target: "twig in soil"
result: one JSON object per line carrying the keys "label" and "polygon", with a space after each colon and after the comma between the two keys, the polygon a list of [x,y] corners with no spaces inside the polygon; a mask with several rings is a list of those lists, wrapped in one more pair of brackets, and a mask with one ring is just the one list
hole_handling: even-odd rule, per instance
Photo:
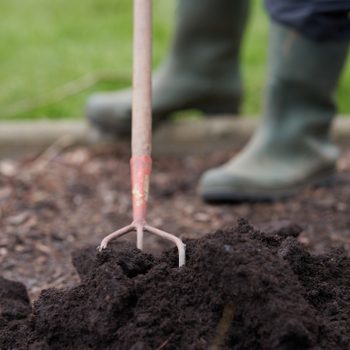
{"label": "twig in soil", "polygon": [[331,241],[336,242],[340,242],[346,244],[346,245],[350,245],[350,239],[345,237],[342,237],[338,235],[331,235]]}
{"label": "twig in soil", "polygon": [[167,339],[157,348],[156,349],[156,350],[160,350],[164,348],[170,341],[173,336],[172,334],[168,339]]}
{"label": "twig in soil", "polygon": [[231,304],[227,304],[224,309],[222,317],[217,327],[215,337],[212,343],[209,347],[208,349],[211,350],[218,350],[224,345],[224,341],[227,333],[229,330],[232,321],[234,317],[234,306]]}
{"label": "twig in soil", "polygon": [[53,143],[35,159],[33,163],[32,172],[35,173],[42,171],[45,167],[61,153],[66,149],[74,144],[74,140],[71,136],[67,135],[64,135],[58,139]]}

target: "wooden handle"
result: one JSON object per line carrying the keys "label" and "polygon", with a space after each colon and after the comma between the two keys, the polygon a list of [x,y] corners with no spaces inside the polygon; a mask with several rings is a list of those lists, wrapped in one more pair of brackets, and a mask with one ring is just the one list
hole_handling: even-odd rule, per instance
{"label": "wooden handle", "polygon": [[133,55],[133,94],[132,117],[132,156],[150,156],[151,152],[152,138],[152,83],[151,79],[152,53],[152,0],[134,0],[134,22]]}

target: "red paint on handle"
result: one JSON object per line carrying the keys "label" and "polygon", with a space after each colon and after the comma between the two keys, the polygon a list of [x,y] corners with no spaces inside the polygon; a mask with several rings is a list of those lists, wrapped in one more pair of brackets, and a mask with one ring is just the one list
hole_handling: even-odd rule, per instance
{"label": "red paint on handle", "polygon": [[133,156],[130,161],[131,170],[132,190],[132,196],[133,214],[134,222],[140,223],[144,223],[146,218],[148,198],[149,192],[149,185],[150,177],[152,166],[152,160],[150,156]]}

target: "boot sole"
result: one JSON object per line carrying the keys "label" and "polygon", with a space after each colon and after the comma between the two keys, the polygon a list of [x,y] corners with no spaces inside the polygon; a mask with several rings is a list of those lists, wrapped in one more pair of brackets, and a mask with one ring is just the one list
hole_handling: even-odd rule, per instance
{"label": "boot sole", "polygon": [[[164,122],[170,119],[172,113],[183,112],[194,110],[199,110],[206,118],[213,118],[221,116],[230,115],[238,118],[240,99],[238,98],[231,98],[233,99],[213,100],[207,99],[203,102],[193,103],[181,106],[181,107],[153,114],[153,128],[156,128]],[[130,130],[126,131],[125,127],[122,133],[119,127],[111,125],[106,125],[100,124],[96,121],[90,122],[94,129],[98,130],[99,140],[105,139],[126,138],[130,137],[131,131],[131,122],[130,125]]]}
{"label": "boot sole", "polygon": [[[183,109],[183,111],[194,109],[201,111],[206,117],[213,117],[223,115],[231,115],[238,116],[239,112],[239,107],[238,107],[241,103],[241,98],[232,98],[230,99],[210,101],[209,99],[196,105],[188,108]],[[169,115],[172,113],[168,113]]]}
{"label": "boot sole", "polygon": [[258,190],[253,192],[246,191],[233,191],[229,188],[225,188],[209,191],[203,191],[201,194],[202,199],[206,202],[212,204],[223,204],[227,203],[236,204],[244,202],[272,202],[289,199],[299,194],[303,190],[308,187],[314,188],[321,187],[333,187],[336,182],[336,177],[333,171],[332,173],[313,180],[310,182],[286,189],[272,189],[268,191],[270,192]]}

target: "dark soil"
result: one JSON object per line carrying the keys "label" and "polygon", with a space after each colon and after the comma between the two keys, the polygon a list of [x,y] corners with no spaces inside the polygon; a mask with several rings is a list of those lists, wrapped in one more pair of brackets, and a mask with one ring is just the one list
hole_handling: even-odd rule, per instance
{"label": "dark soil", "polygon": [[[153,257],[120,245],[96,257],[95,247],[106,234],[130,222],[131,212],[128,153],[126,148],[91,150],[80,148],[62,152],[58,149],[52,149],[44,155],[16,161],[0,161],[0,274],[8,280],[0,279],[0,325],[2,332],[0,349],[20,349],[25,342],[31,343],[30,349],[60,349],[64,348],[79,349],[91,348],[129,349],[218,348],[221,344],[236,349],[300,349],[306,348],[349,349],[349,311],[350,195],[350,151],[343,151],[335,184],[327,188],[308,188],[302,193],[289,201],[212,206],[202,203],[196,193],[197,180],[205,169],[222,163],[236,153],[216,153],[203,157],[196,156],[155,158],[152,178],[149,223],[182,237],[201,240],[188,242],[188,265],[182,270],[175,268],[175,251],[161,254],[170,245],[154,236],[146,236],[146,253],[154,253]],[[234,233],[231,228],[240,216],[246,218],[256,229],[268,233],[262,236],[244,223]],[[23,282],[32,300],[36,300],[43,289],[56,287],[43,292],[35,304],[33,313],[25,288],[19,283],[12,284],[8,279]],[[73,251],[87,245],[93,247],[75,254],[74,264],[82,279],[82,284],[70,258]],[[225,230],[206,239],[204,235],[217,230]],[[129,235],[123,241],[135,243],[135,236]]]}
{"label": "dark soil", "polygon": [[[32,157],[18,161],[0,161],[0,274],[9,279],[23,282],[27,287],[31,298],[36,298],[43,288],[71,286],[79,280],[70,262],[71,251],[87,244],[97,245],[105,235],[131,221],[128,144],[124,148],[95,150],[80,148],[62,152],[54,150],[51,159],[46,156]],[[339,171],[336,184],[329,188],[310,188],[291,200],[271,203],[211,206],[204,203],[197,197],[196,188],[201,173],[208,168],[222,163],[236,153],[216,153],[204,156],[155,158],[150,197],[149,223],[183,237],[197,238],[206,233],[232,226],[238,218],[243,217],[259,229],[270,231],[294,221],[304,228],[299,238],[311,251],[318,253],[326,252],[330,247],[341,247],[350,252],[350,151],[345,151],[339,163]],[[153,236],[146,236],[146,251],[158,254],[169,245]],[[136,238],[131,234],[125,239],[134,243]]]}
{"label": "dark soil", "polygon": [[26,316],[22,306],[28,307],[22,289],[7,283],[8,287],[17,291],[13,320],[0,330],[0,349],[7,349],[233,349],[350,349],[350,260],[342,250],[319,256],[312,255],[296,240],[299,230],[295,225],[272,233],[262,234],[241,219],[237,227],[227,232],[217,232],[201,239],[187,241],[187,265],[181,269],[177,268],[177,254],[175,248],[157,258],[121,244],[100,253],[91,248],[75,253],[73,261],[81,279],[79,286],[64,290],[54,289],[45,290],[34,304],[33,311],[26,321],[17,321]]}
{"label": "dark soil", "polygon": [[29,315],[31,311],[31,307],[29,298],[25,287],[22,283],[10,281],[0,277],[0,328],[4,327],[10,322],[16,320],[20,320],[25,318]]}

